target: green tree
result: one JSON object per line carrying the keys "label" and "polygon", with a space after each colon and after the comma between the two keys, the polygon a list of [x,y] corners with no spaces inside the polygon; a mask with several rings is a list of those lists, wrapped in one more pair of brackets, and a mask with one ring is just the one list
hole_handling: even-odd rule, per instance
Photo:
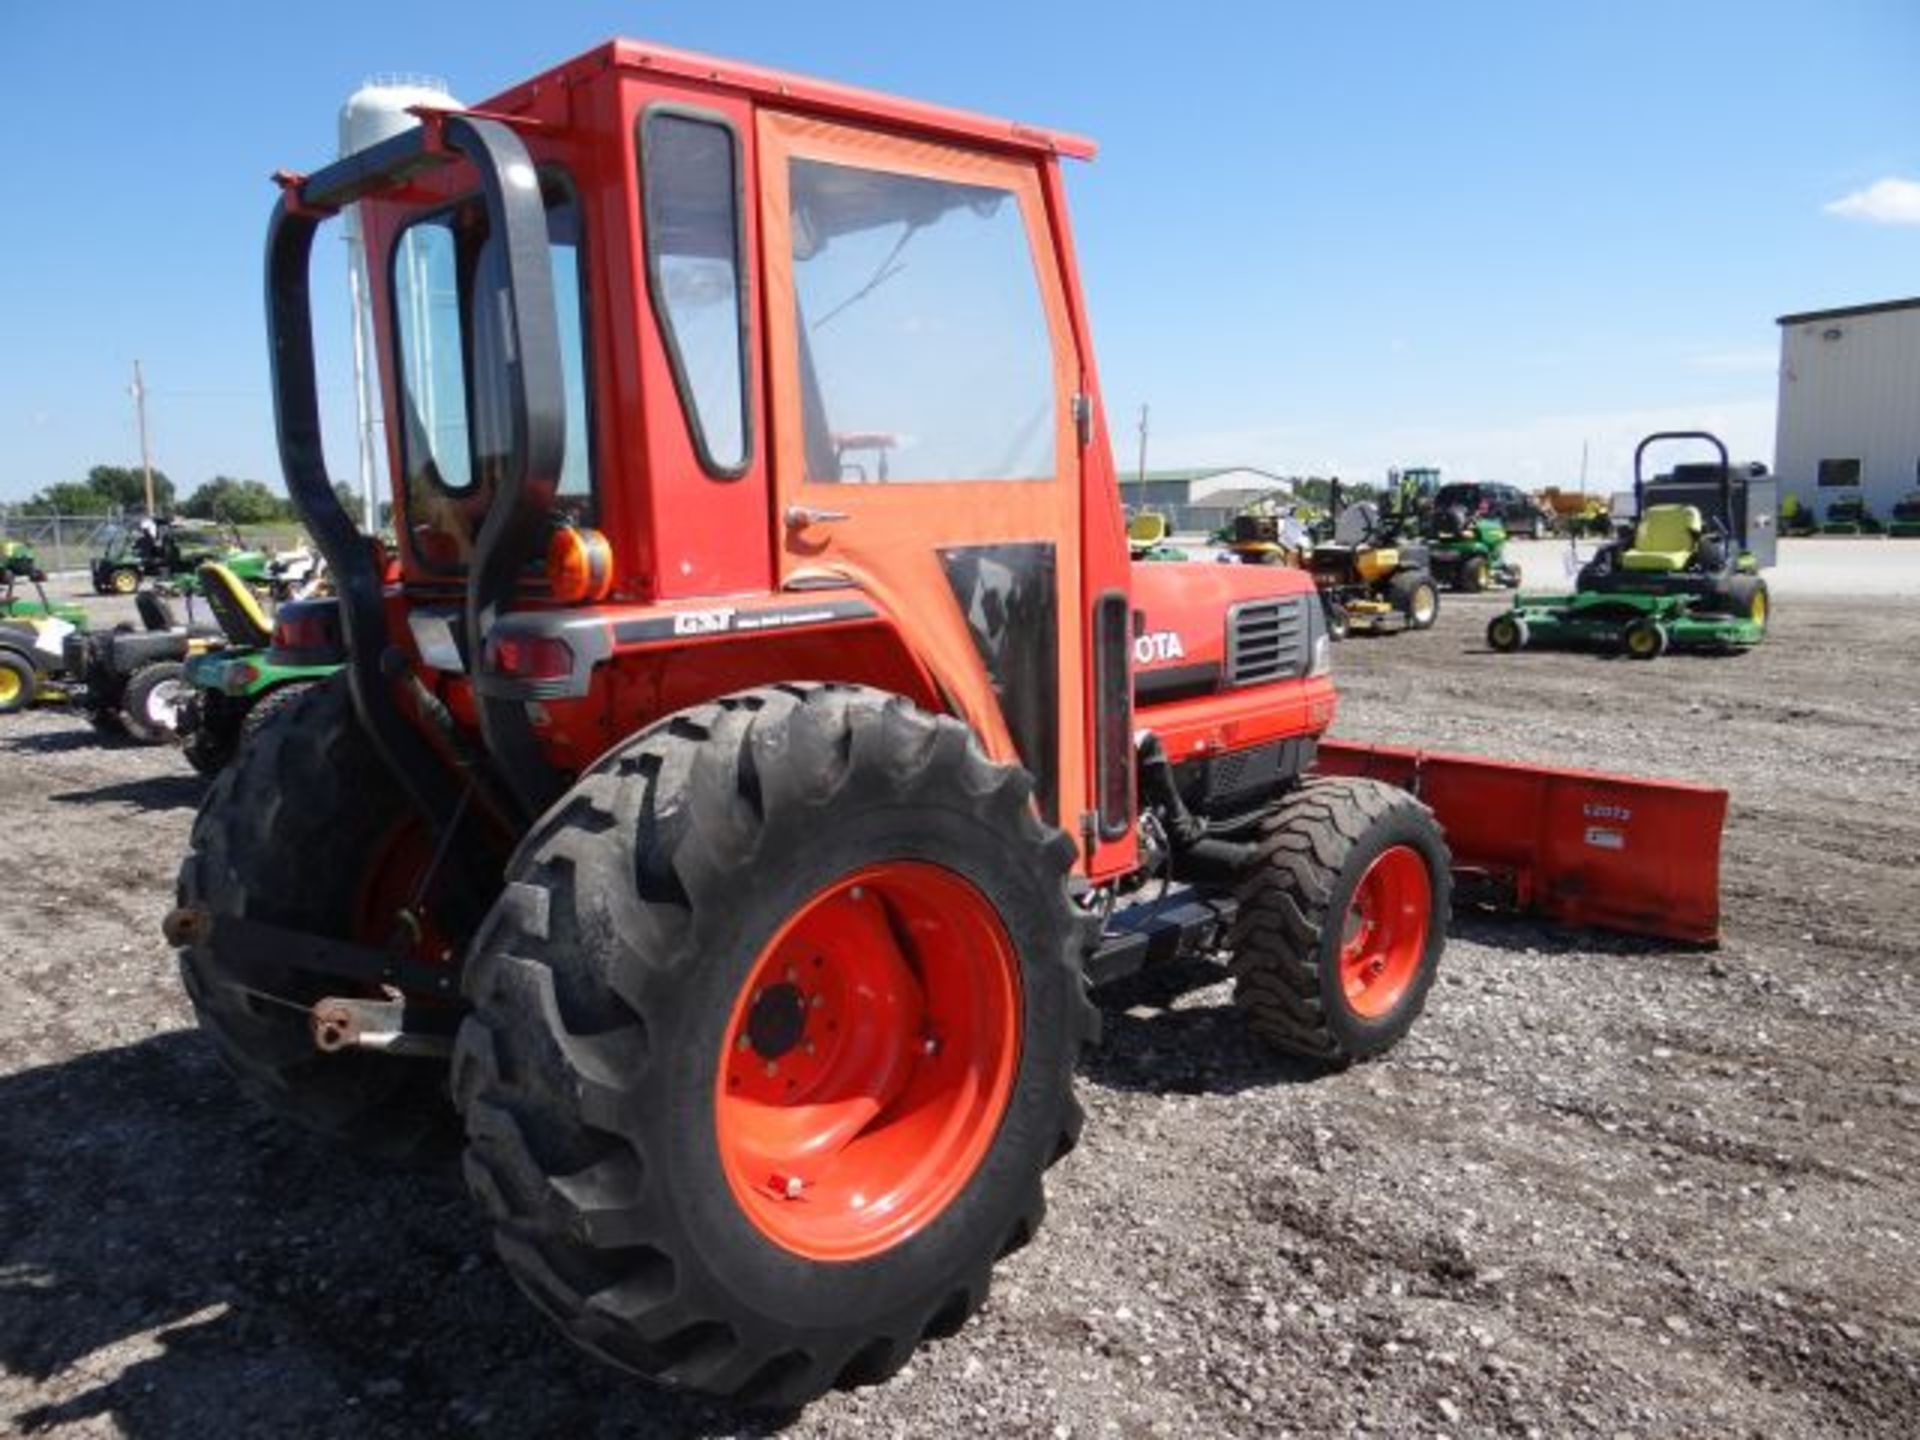
{"label": "green tree", "polygon": [[194,518],[229,521],[242,525],[270,523],[287,518],[290,512],[289,501],[257,480],[217,476],[198,487],[179,507],[181,514]]}
{"label": "green tree", "polygon": [[111,509],[108,498],[89,484],[82,482],[60,482],[46,487],[19,506],[18,513],[24,516],[81,515],[104,515]]}
{"label": "green tree", "polygon": [[[141,467],[95,465],[88,472],[87,485],[105,500],[105,509],[144,513],[146,504],[144,472]],[[153,476],[155,506],[163,513],[170,509],[174,498],[174,485],[162,471],[154,469]]]}

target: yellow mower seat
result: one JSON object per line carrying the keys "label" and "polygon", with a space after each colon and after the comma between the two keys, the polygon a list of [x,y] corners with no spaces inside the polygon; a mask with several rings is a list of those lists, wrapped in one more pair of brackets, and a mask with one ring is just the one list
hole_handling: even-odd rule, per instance
{"label": "yellow mower seat", "polygon": [[273,628],[250,589],[222,563],[208,561],[200,565],[197,572],[208,605],[230,643],[245,648],[263,648],[270,644]]}
{"label": "yellow mower seat", "polygon": [[1151,512],[1142,512],[1134,515],[1128,522],[1127,530],[1130,546],[1135,550],[1149,550],[1163,542],[1168,534],[1168,522],[1164,515]]}
{"label": "yellow mower seat", "polygon": [[1639,517],[1633,546],[1622,554],[1621,567],[1628,571],[1651,572],[1676,572],[1684,569],[1694,557],[1703,528],[1702,516],[1696,507],[1685,505],[1655,505]]}

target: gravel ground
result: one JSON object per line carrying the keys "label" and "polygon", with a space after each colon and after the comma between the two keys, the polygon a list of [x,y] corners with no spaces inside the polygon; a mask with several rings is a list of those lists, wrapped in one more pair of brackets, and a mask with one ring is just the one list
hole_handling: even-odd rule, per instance
{"label": "gravel ground", "polygon": [[798,1417],[742,1417],[664,1398],[574,1355],[512,1290],[450,1174],[377,1174],[291,1133],[240,1104],[193,1030],[158,928],[202,783],[169,751],[104,747],[73,717],[46,711],[0,723],[0,778],[13,855],[0,956],[11,1002],[0,1013],[0,1430],[58,1436],[856,1434],[1911,1434],[1920,1408],[1920,1064],[1914,1048],[1920,849],[1920,607],[1796,601],[1754,654],[1637,665],[1580,655],[1489,656],[1477,639],[1495,601],[1450,599],[1434,634],[1353,641],[1339,649],[1343,735],[1713,780],[1734,792],[1725,862],[1726,944],[1712,953],[1469,917],[1456,922],[1441,984],[1409,1041],[1380,1063],[1319,1077],[1259,1053],[1205,974],[1107,997],[1107,1045],[1085,1066],[1086,1140],[1051,1176],[1051,1217],[1036,1243],[1003,1265],[988,1309],[883,1388],[827,1398]]}

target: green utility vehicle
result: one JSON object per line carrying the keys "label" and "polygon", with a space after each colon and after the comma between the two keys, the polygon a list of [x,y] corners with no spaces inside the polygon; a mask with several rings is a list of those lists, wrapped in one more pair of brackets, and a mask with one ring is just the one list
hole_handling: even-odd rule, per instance
{"label": "green utility vehicle", "polygon": [[193,592],[197,587],[196,571],[207,560],[217,560],[258,593],[267,594],[273,585],[273,560],[267,551],[246,546],[236,526],[188,525],[166,516],[110,528],[105,534],[105,546],[91,563],[92,586],[97,594],[132,595],[146,579]]}
{"label": "green utility vehicle", "polygon": [[[1529,647],[1614,649],[1636,659],[1653,659],[1671,649],[1740,649],[1762,641],[1769,621],[1769,593],[1759,570],[1774,563],[1777,533],[1776,484],[1761,465],[1732,466],[1723,443],[1707,432],[1659,432],[1644,439],[1635,451],[1634,519],[1580,571],[1573,595],[1517,595],[1513,607],[1490,621],[1486,641],[1496,651],[1511,652]],[[1714,446],[1718,463],[1683,465],[1649,483],[1643,476],[1644,453],[1656,442],[1694,439]]]}

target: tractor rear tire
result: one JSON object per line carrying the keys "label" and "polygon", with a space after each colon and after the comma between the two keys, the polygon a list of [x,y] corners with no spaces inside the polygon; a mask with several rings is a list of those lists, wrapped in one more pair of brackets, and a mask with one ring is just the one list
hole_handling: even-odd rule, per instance
{"label": "tractor rear tire", "polygon": [[24,657],[10,650],[0,650],[0,714],[12,714],[23,710],[32,704],[37,694],[38,686],[37,672],[32,663]]}
{"label": "tractor rear tire", "polygon": [[[530,832],[509,867],[508,884],[473,946],[464,984],[473,1008],[457,1037],[453,1088],[468,1131],[467,1177],[510,1273],[525,1293],[583,1349],[660,1384],[750,1405],[794,1407],[834,1387],[878,1382],[898,1370],[924,1336],[953,1333],[985,1299],[994,1262],[1032,1237],[1044,1212],[1042,1173],[1074,1145],[1082,1118],[1072,1092],[1073,1065],[1098,1025],[1082,984],[1086,927],[1066,888],[1073,843],[1038,820],[1026,771],[989,760],[965,726],[868,689],[786,684],[735,695],[661,721],[596,764]],[[829,1142],[813,1127],[853,1112]]]}
{"label": "tractor rear tire", "polygon": [[316,680],[303,680],[286,683],[262,695],[247,711],[240,724],[236,744],[236,753],[253,742],[263,728],[275,722],[278,716],[288,712],[310,691],[325,682]]}
{"label": "tractor rear tire", "polygon": [[[377,876],[389,863],[392,847],[383,842],[409,820],[404,799],[361,729],[343,678],[313,690],[217,778],[197,816],[178,882],[178,904],[322,936],[380,944],[385,937],[353,932]],[[317,1050],[305,1008],[324,996],[352,993],[352,981],[296,969],[256,953],[240,954],[207,939],[179,952],[183,980],[201,1028],[244,1091],[271,1111],[374,1158],[395,1161],[452,1153],[456,1132],[446,1092],[444,1063],[353,1048],[329,1055]]]}
{"label": "tractor rear tire", "polygon": [[155,661],[136,669],[127,682],[121,704],[127,732],[144,744],[166,744],[178,736],[178,711],[188,689],[184,663],[177,661]]}
{"label": "tractor rear tire", "polygon": [[1429,630],[1436,622],[1440,607],[1439,591],[1430,574],[1424,571],[1406,571],[1395,575],[1389,583],[1388,592],[1391,603],[1403,616],[1406,628],[1412,630]]}
{"label": "tractor rear tire", "polygon": [[1451,880],[1449,850],[1431,811],[1409,792],[1369,779],[1329,778],[1305,781],[1284,798],[1263,823],[1257,854],[1238,888],[1238,910],[1228,940],[1236,999],[1257,1038],[1285,1052],[1340,1067],[1379,1054],[1401,1039],[1421,1012],[1437,973],[1450,914]]}

